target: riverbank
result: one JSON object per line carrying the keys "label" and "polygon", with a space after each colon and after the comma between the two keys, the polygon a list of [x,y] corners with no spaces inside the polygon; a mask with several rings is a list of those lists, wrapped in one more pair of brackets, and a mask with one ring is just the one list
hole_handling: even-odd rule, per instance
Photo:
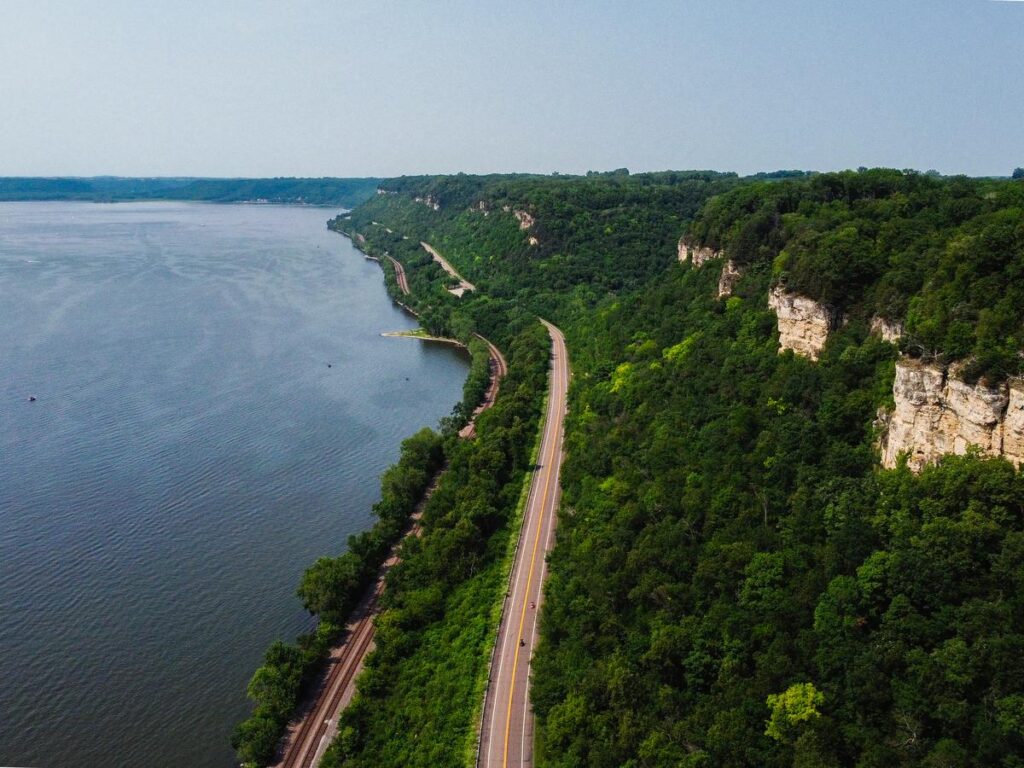
{"label": "riverbank", "polygon": [[[399,562],[400,543],[404,538],[396,529],[399,519],[412,520],[412,530],[418,532],[417,521],[431,494],[423,487],[403,494],[401,505],[385,503],[392,484],[388,476],[413,474],[422,482],[423,451],[414,451],[411,459],[406,453],[413,438],[403,444],[403,459],[382,479],[382,501],[374,507],[380,519],[373,529],[350,540],[349,551],[337,558],[320,558],[305,574],[299,589],[308,610],[321,619],[316,632],[299,640],[295,653],[279,643],[272,647],[249,687],[256,706],[253,716],[238,726],[233,742],[240,759],[254,765],[266,765],[278,755],[282,766],[303,765],[316,761],[330,739],[329,728],[336,728],[336,714],[350,701],[355,681],[373,644],[374,624],[387,573]],[[475,419],[496,402],[501,377],[507,373],[508,366],[499,349],[477,333],[469,343],[419,329],[380,334],[387,337],[403,337],[453,345],[468,351],[473,361],[463,389],[463,398],[450,418],[442,420],[442,434],[429,433],[434,448],[429,455],[458,455],[453,447],[442,447],[457,429],[459,438],[475,438]],[[296,721],[292,718],[306,696],[305,716]],[[351,242],[369,258],[359,243],[366,244],[365,238],[354,237]],[[397,304],[418,317],[417,311],[395,300]],[[421,442],[429,440],[425,431],[414,438]],[[276,749],[283,736],[285,747],[281,754]],[[282,679],[295,681],[282,689]],[[266,680],[273,681],[268,691]]]}

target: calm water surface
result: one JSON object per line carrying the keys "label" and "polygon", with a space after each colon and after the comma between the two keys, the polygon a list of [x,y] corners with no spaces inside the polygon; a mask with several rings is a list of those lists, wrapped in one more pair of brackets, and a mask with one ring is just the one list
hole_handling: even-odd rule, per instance
{"label": "calm water surface", "polygon": [[379,268],[324,226],[333,211],[309,208],[183,204],[0,203],[0,766],[230,766],[230,729],[248,710],[243,688],[270,640],[292,638],[310,624],[293,592],[302,570],[318,555],[342,551],[347,535],[369,526],[380,472],[397,458],[400,439],[446,415],[460,396],[467,363],[452,348],[379,337],[382,331],[413,327],[385,295]]}

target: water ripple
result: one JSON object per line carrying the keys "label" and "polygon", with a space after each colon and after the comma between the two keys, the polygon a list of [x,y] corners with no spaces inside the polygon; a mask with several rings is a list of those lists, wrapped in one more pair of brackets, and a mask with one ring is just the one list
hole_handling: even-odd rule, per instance
{"label": "water ripple", "polygon": [[0,203],[0,486],[0,764],[61,765],[232,766],[228,742],[231,726],[245,713],[244,684],[268,643],[310,627],[293,590],[302,569],[318,555],[341,550],[348,535],[368,525],[381,471],[397,458],[399,439],[447,414],[460,394],[466,362],[449,348],[381,340],[380,331],[409,327],[409,320],[386,299],[379,271],[323,226],[331,212],[320,209],[174,204]]}

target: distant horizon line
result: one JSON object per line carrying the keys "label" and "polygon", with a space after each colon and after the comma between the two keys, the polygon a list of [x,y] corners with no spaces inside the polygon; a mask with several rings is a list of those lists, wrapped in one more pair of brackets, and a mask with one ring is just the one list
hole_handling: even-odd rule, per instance
{"label": "distant horizon line", "polygon": [[731,173],[743,178],[761,174],[794,173],[818,174],[885,170],[951,177],[963,176],[968,178],[991,179],[1011,178],[1014,168],[1004,174],[973,174],[961,172],[943,172],[936,169],[900,168],[882,165],[870,166],[863,166],[827,169],[773,168],[744,172],[719,168],[666,168],[654,170],[636,170],[617,168],[603,170],[591,169],[581,172],[557,171],[500,171],[472,172],[458,171],[358,175],[242,175],[136,174],[113,174],[109,173],[89,174],[0,174],[0,181],[13,179],[64,180],[92,180],[99,179],[122,180],[242,181],[269,180],[385,180],[405,177],[464,176],[493,176],[518,175],[584,177],[590,174],[611,174],[617,171],[626,170],[630,176],[662,173],[709,172],[726,174]]}

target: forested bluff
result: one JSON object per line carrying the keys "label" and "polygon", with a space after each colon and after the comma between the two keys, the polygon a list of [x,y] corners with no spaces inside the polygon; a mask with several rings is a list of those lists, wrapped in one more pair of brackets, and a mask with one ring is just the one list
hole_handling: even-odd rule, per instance
{"label": "forested bluff", "polygon": [[[943,177],[906,171],[864,170],[829,174],[786,172],[747,177],[709,172],[628,174],[405,177],[381,181],[373,197],[330,224],[372,254],[393,256],[404,265],[425,328],[461,339],[478,330],[513,351],[508,385],[476,442],[455,441],[450,423],[432,440],[449,454],[450,492],[433,497],[425,534],[389,585],[381,640],[325,764],[336,766],[473,765],[476,722],[508,546],[543,390],[544,344],[530,318],[541,314],[565,330],[573,366],[563,500],[542,618],[542,645],[533,661],[532,694],[538,720],[538,766],[1024,766],[1024,487],[1013,448],[1017,389],[1024,365],[1024,181]],[[311,601],[308,575],[301,590],[312,612],[346,609],[351,579],[317,582],[331,599]],[[459,299],[446,292],[450,279],[419,245],[431,243],[478,289]],[[939,384],[907,385],[908,371],[934,372]],[[393,269],[383,263],[389,288],[397,298]]]}

